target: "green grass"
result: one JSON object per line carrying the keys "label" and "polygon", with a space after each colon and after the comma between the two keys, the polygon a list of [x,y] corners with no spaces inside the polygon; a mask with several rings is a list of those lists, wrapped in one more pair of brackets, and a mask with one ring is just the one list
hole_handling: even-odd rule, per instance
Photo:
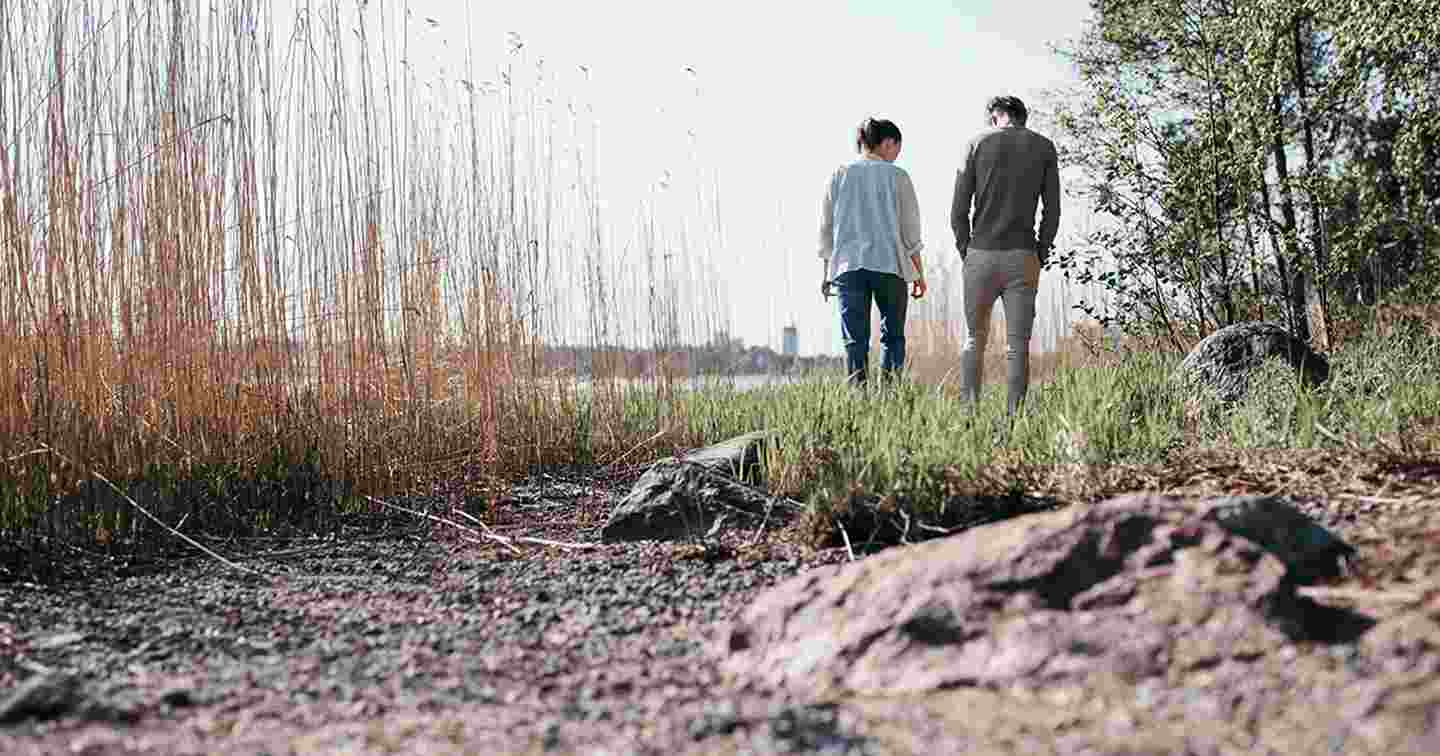
{"label": "green grass", "polygon": [[[659,382],[619,382],[568,393],[565,402],[508,402],[501,420],[515,448],[504,452],[529,458],[529,469],[558,464],[639,466],[658,457],[764,428],[776,434],[766,454],[765,481],[772,491],[808,504],[815,519],[826,520],[862,502],[934,519],[973,497],[1051,497],[1065,502],[1113,493],[1118,486],[1167,486],[1166,470],[1182,471],[1195,454],[1277,450],[1322,450],[1342,454],[1377,450],[1398,456],[1433,455],[1440,451],[1440,345],[1432,336],[1411,333],[1351,342],[1332,357],[1332,380],[1317,389],[1303,386],[1283,363],[1268,363],[1254,374],[1245,399],[1227,407],[1173,379],[1179,355],[1128,353],[1088,366],[1063,366],[1032,388],[1023,412],[1011,422],[1006,416],[1003,385],[989,384],[978,406],[961,401],[950,386],[910,382],[858,389],[827,375],[745,391],[719,384],[692,391]],[[219,533],[268,532],[281,525],[317,527],[327,513],[354,504],[350,485],[312,455],[305,459],[263,458],[226,464],[157,462],[118,483],[168,523],[191,519]],[[97,485],[88,497],[69,495],[58,514],[52,501],[32,495],[55,484],[37,479],[0,493],[0,528],[52,532],[67,539],[159,532]],[[430,478],[443,478],[480,458],[464,453],[434,467]],[[465,407],[450,406],[446,425],[467,428]],[[1149,469],[1149,477],[1115,476],[1120,469]],[[520,470],[495,469],[495,482]]]}
{"label": "green grass", "polygon": [[1201,409],[1200,437],[1209,443],[1243,449],[1287,448],[1300,449],[1340,447],[1423,448],[1423,440],[1434,428],[1440,411],[1440,343],[1425,335],[1413,333],[1351,343],[1333,358],[1331,380],[1321,387],[1307,387],[1280,361],[1267,361],[1251,378],[1249,393],[1229,412],[1210,405]]}
{"label": "green grass", "polygon": [[932,516],[963,495],[1056,494],[1056,477],[1083,477],[1087,471],[1126,466],[1161,468],[1194,453],[1250,449],[1322,450],[1389,449],[1419,453],[1433,451],[1440,403],[1440,346],[1431,338],[1398,337],[1352,343],[1332,357],[1332,381],[1317,389],[1303,387],[1284,364],[1266,364],[1253,376],[1251,392],[1241,401],[1228,407],[1172,378],[1180,355],[1130,354],[1100,366],[1059,368],[1051,380],[1032,387],[1024,412],[1008,423],[1002,386],[989,386],[976,407],[935,386],[907,383],[885,389],[853,389],[834,377],[745,392],[715,389],[678,395],[669,413],[684,420],[676,443],[697,445],[764,428],[777,434],[767,457],[767,477],[772,490],[808,503],[822,514],[861,500],[896,503],[915,513]]}

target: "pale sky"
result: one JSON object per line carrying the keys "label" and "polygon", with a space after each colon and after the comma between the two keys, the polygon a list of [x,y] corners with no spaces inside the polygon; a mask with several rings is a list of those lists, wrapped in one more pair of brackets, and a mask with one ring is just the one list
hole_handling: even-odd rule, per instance
{"label": "pale sky", "polygon": [[[633,0],[466,3],[372,0],[369,11],[408,19],[409,61],[418,77],[465,78],[468,63],[476,79],[492,78],[510,54],[509,34],[519,35],[531,60],[540,58],[564,88],[593,103],[600,123],[598,160],[611,223],[633,225],[634,204],[669,170],[681,185],[691,173],[691,138],[702,176],[712,177],[718,190],[724,245],[714,255],[718,275],[725,283],[735,333],[749,343],[780,347],[780,327],[793,320],[799,326],[802,353],[839,352],[838,320],[833,305],[819,298],[815,235],[823,186],[835,166],[854,157],[853,128],[867,114],[890,118],[903,130],[905,147],[897,163],[912,175],[922,209],[928,265],[955,256],[947,215],[956,163],[964,141],[982,127],[982,105],[991,94],[1019,94],[1035,112],[1047,108],[1040,91],[1061,84],[1072,75],[1046,44],[1078,35],[1089,10],[1086,0],[1022,3],[985,0],[736,0],[711,2]],[[1064,229],[1084,214],[1084,209],[1066,204]],[[694,199],[694,186],[672,186],[671,191]]]}

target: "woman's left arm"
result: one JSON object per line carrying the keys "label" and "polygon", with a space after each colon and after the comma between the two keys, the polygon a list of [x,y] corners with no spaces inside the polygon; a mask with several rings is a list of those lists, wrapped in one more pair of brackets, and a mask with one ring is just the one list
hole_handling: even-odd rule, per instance
{"label": "woman's left arm", "polygon": [[915,270],[916,278],[913,283],[915,297],[923,296],[926,287],[924,269],[920,254],[924,247],[921,234],[921,225],[918,202],[912,180],[904,170],[899,169],[896,181],[898,207],[899,241],[902,255],[909,259]]}
{"label": "woman's left arm", "polygon": [[822,295],[827,301],[831,295],[831,282],[829,272],[831,268],[831,261],[834,251],[834,241],[833,237],[834,227],[833,206],[835,177],[833,173],[827,184],[822,204],[818,255],[822,263],[822,274],[820,286]]}

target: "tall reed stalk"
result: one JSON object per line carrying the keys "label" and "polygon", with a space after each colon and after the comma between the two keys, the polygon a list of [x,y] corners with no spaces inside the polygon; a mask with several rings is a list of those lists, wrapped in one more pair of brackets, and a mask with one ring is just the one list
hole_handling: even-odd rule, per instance
{"label": "tall reed stalk", "polygon": [[[266,496],[320,509],[416,485],[459,462],[493,476],[552,461],[617,456],[640,431],[627,419],[625,379],[649,375],[662,388],[685,368],[674,353],[705,338],[721,319],[708,260],[719,225],[681,228],[674,207],[653,204],[642,212],[629,239],[619,238],[604,210],[596,120],[580,75],[559,76],[513,38],[506,62],[492,71],[453,71],[422,78],[414,72],[418,30],[409,14],[381,3],[301,2],[291,18],[268,0],[230,0],[219,3],[7,0],[0,28],[0,532],[118,541],[146,530],[124,501],[93,481],[97,473],[143,500],[166,522],[218,530],[272,527],[277,517]],[[600,379],[584,390],[574,380],[583,372]],[[638,349],[652,357],[622,365]]]}

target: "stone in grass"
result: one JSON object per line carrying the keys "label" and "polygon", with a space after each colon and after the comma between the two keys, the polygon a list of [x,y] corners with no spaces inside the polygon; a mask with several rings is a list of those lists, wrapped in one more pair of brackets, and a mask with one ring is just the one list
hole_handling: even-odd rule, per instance
{"label": "stone in grass", "polygon": [[17,724],[29,721],[47,722],[64,717],[74,717],[91,722],[132,723],[139,719],[146,707],[140,698],[120,692],[101,693],[86,687],[76,675],[59,671],[45,671],[28,678],[0,701],[0,726]]}
{"label": "stone in grass", "polygon": [[[1179,669],[1209,667],[1233,659],[1265,658],[1299,641],[1351,641],[1374,624],[1362,615],[1316,604],[1295,591],[1298,583],[1350,549],[1277,499],[1186,499],[1134,494],[1104,502],[1023,516],[911,547],[891,549],[851,564],[813,569],[765,592],[721,636],[722,669],[738,681],[820,697],[845,691],[882,695],[920,692],[961,686],[1082,682],[1098,675],[1133,680],[1164,675],[1167,664]],[[1292,539],[1294,529],[1309,533]]]}
{"label": "stone in grass", "polygon": [[32,719],[44,721],[61,717],[79,709],[84,702],[81,693],[79,680],[72,675],[59,672],[44,672],[32,676],[20,685],[0,702],[0,725],[13,724]]}
{"label": "stone in grass", "polygon": [[1179,366],[1178,374],[1193,384],[1209,389],[1224,403],[1238,402],[1248,391],[1250,375],[1268,358],[1279,358],[1292,367],[1307,385],[1316,386],[1328,380],[1330,369],[1328,361],[1279,325],[1267,322],[1246,322],[1225,327],[1206,337],[1190,351]]}
{"label": "stone in grass", "polygon": [[758,520],[764,517],[771,498],[748,483],[758,480],[762,444],[772,435],[758,430],[676,457],[661,459],[651,466],[613,510],[601,530],[602,541],[668,540],[703,537],[722,518],[727,521]]}

